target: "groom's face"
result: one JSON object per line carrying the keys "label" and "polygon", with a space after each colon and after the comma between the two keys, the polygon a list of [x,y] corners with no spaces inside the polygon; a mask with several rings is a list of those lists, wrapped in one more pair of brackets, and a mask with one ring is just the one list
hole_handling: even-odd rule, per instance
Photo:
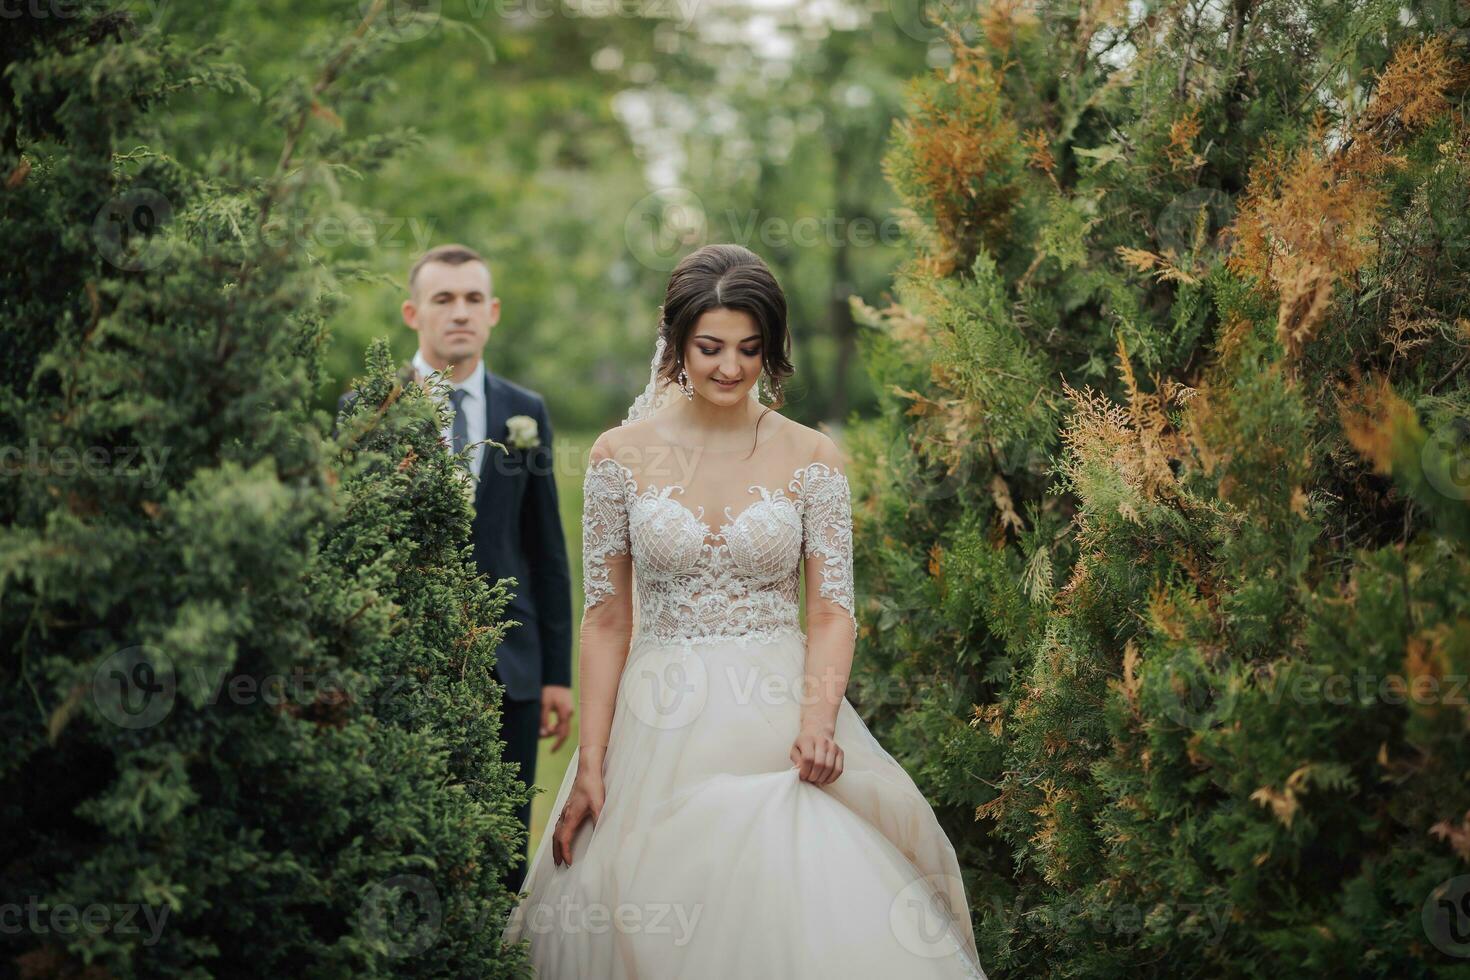
{"label": "groom's face", "polygon": [[404,322],[418,333],[420,348],[435,366],[476,359],[482,355],[491,329],[499,320],[500,301],[492,296],[489,270],[483,263],[467,262],[456,265],[439,262],[430,262],[421,267],[415,280],[412,297],[403,304]]}

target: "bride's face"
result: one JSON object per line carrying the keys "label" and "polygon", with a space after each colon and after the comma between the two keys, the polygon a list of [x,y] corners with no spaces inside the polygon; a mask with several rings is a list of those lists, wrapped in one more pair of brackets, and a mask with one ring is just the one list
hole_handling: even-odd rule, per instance
{"label": "bride's face", "polygon": [[763,363],[761,335],[754,319],[746,312],[724,309],[706,311],[696,323],[689,336],[684,354],[684,365],[690,383],[698,394],[719,405],[738,405],[757,382]]}

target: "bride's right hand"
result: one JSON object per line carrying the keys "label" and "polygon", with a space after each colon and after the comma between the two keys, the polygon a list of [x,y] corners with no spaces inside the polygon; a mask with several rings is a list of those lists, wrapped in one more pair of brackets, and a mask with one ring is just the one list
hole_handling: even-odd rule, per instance
{"label": "bride's right hand", "polygon": [[561,813],[558,818],[552,842],[554,864],[571,866],[572,843],[582,823],[590,817],[595,825],[602,810],[605,798],[605,791],[601,774],[582,770],[577,776]]}

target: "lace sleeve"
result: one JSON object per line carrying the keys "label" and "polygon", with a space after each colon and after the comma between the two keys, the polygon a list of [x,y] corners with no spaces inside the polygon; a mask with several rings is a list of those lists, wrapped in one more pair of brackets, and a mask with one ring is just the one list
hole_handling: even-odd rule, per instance
{"label": "lace sleeve", "polygon": [[[819,562],[808,562],[808,609],[819,608],[823,602],[813,601],[813,588],[821,600],[846,610],[855,628],[851,507],[850,489],[846,476],[831,463],[820,461],[808,465],[803,482],[803,558],[818,558]],[[815,566],[821,582],[814,582],[812,572]]]}
{"label": "lace sleeve", "polygon": [[614,459],[608,457],[591,462],[584,477],[582,526],[583,547],[584,611],[616,594],[608,559],[629,554],[629,530],[623,470]]}

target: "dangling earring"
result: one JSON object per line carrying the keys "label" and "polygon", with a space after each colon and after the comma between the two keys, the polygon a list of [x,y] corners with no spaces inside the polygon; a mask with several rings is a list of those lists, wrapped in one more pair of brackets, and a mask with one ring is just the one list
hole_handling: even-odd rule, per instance
{"label": "dangling earring", "polygon": [[767,372],[762,370],[758,380],[758,399],[765,403],[769,404],[771,400],[771,392],[769,382],[769,376]]}
{"label": "dangling earring", "polygon": [[694,389],[688,380],[687,373],[681,364],[677,379],[677,383],[687,399],[692,399],[694,393]]}

